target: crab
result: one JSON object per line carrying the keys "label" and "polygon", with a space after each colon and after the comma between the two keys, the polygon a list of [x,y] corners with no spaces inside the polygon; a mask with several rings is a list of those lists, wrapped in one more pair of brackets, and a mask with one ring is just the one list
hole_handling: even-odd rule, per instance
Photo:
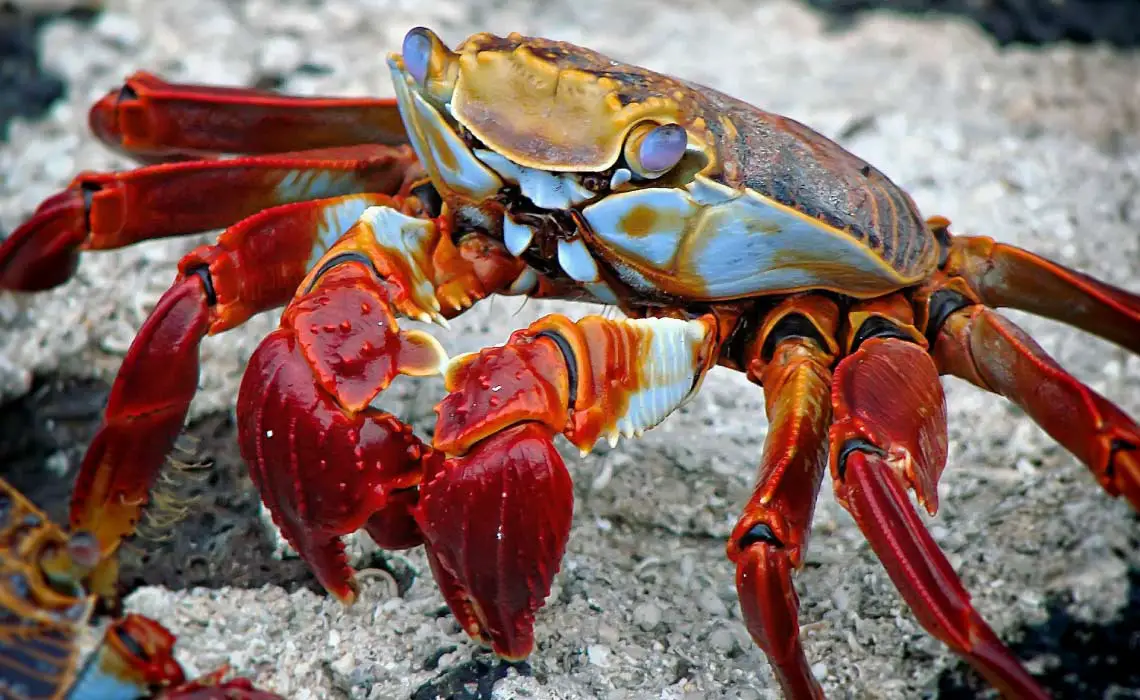
{"label": "crab", "polygon": [[226,679],[227,667],[187,682],[184,669],[173,656],[175,637],[157,621],[131,612],[110,622],[99,645],[80,667],[81,632],[93,615],[97,599],[87,588],[102,554],[97,538],[85,531],[65,533],[8,482],[0,478],[0,697],[12,700],[130,700],[148,698],[159,700],[281,700],[277,695],[255,689],[247,678]]}
{"label": "crab", "polygon": [[[553,440],[560,434],[585,455],[600,441],[640,436],[692,399],[713,366],[741,372],[764,391],[769,424],[754,488],[727,543],[744,621],[787,698],[823,698],[805,653],[793,576],[804,564],[814,507],[825,473],[919,623],[1010,698],[1045,698],[1045,692],[984,620],[910,501],[934,515],[947,454],[947,412],[940,375],[953,375],[1015,403],[1090,469],[1102,489],[1140,507],[1140,428],[1118,408],[1073,377],[995,307],[1012,307],[1059,320],[1140,352],[1140,297],[1018,248],[981,236],[954,234],[947,218],[922,216],[911,197],[876,168],[804,125],[696,84],[617,61],[588,49],[544,38],[476,34],[452,50],[430,29],[414,28],[389,60],[395,99],[302,98],[246,89],[174,84],[141,72],[93,106],[89,123],[100,140],[149,165],[122,173],[86,173],[44,204],[0,246],[0,287],[28,292],[58,286],[73,274],[81,251],[112,249],[162,237],[224,229],[216,243],[190,251],[126,355],[77,481],[71,525],[92,532],[107,555],[132,531],[165,456],[182,427],[198,378],[199,341],[284,305],[279,326],[252,353],[235,405],[241,453],[277,527],[331,595],[350,604],[359,591],[340,538],[362,528],[384,549],[424,547],[439,590],[464,630],[506,660],[526,659],[534,649],[534,623],[565,553],[573,510],[572,481]],[[518,295],[614,305],[624,317],[548,315],[511,335],[503,345],[451,358],[431,333],[399,324],[408,319],[442,325],[491,295]],[[397,377],[439,374],[446,387],[430,444],[381,407],[384,389]]]}

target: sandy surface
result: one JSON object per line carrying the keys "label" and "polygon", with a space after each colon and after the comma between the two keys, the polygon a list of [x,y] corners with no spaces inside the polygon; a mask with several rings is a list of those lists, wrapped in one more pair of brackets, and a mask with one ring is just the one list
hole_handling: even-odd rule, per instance
{"label": "sandy surface", "polygon": [[[703,82],[813,125],[875,164],[913,193],[924,213],[948,215],[960,230],[995,235],[1140,292],[1140,250],[1140,56],[1101,48],[997,49],[967,24],[873,17],[840,34],[825,33],[817,16],[791,3],[626,1],[618,11],[601,2],[508,3],[495,1],[303,0],[194,1],[108,0],[108,11],[89,26],[59,21],[43,34],[43,59],[68,82],[70,93],[43,121],[13,124],[11,142],[0,146],[0,230],[9,230],[80,168],[100,169],[125,165],[84,134],[86,105],[135,68],[147,68],[172,79],[243,85],[270,78],[299,93],[391,93],[382,59],[414,24],[431,26],[452,44],[476,30],[534,33],[583,43],[620,58]],[[695,402],[644,438],[569,464],[577,482],[576,527],[551,601],[539,616],[532,677],[512,676],[494,685],[498,697],[775,698],[764,658],[743,632],[723,544],[747,495],[766,429],[761,393],[737,376],[717,370]],[[1102,629],[1123,614],[1138,617],[1127,573],[1140,565],[1140,524],[1126,505],[1106,498],[1080,465],[1016,410],[957,382],[947,381],[952,460],[940,488],[942,511],[929,524],[993,627],[1013,641],[1047,622],[1047,601],[1058,600],[1066,620]],[[422,573],[405,597],[396,598],[382,579],[367,581],[359,604],[349,609],[304,590],[138,591],[130,606],[163,619],[181,636],[184,661],[203,671],[224,660],[289,697],[405,698],[441,673],[458,670],[477,650],[439,610],[441,602],[418,551],[408,561]],[[809,655],[832,697],[907,698],[935,695],[955,679],[958,661],[917,627],[854,526],[825,488],[817,513],[808,566],[798,580]],[[34,373],[112,376],[135,330],[171,278],[178,258],[205,237],[87,256],[74,283],[35,297],[0,294],[0,397],[26,392]],[[1110,345],[1047,322],[1012,313],[1068,368],[1135,415],[1140,415],[1140,360]],[[231,409],[243,363],[276,319],[272,314],[204,344],[201,390],[192,415]],[[555,308],[576,315],[599,309],[499,300],[479,306],[440,339],[452,354],[503,341],[511,330]],[[439,382],[394,387],[390,408],[421,421],[439,395]],[[1028,649],[1021,654],[1036,672],[1048,672],[1058,658]],[[1090,676],[1084,697],[1107,695],[1104,685]],[[1114,697],[1140,697],[1136,686],[1116,689]]]}

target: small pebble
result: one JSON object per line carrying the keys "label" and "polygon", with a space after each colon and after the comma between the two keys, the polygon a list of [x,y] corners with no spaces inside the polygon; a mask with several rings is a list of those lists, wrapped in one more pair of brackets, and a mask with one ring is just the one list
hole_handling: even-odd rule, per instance
{"label": "small pebble", "polygon": [[616,645],[620,640],[620,635],[619,631],[610,625],[603,624],[598,627],[598,639],[611,645]]}
{"label": "small pebble", "polygon": [[709,643],[713,649],[722,654],[727,654],[733,651],[736,647],[736,639],[732,631],[725,627],[720,627],[712,632],[709,638]]}
{"label": "small pebble", "polygon": [[709,614],[715,617],[726,617],[728,614],[728,610],[725,604],[712,588],[705,588],[700,595],[698,601],[701,608]]}
{"label": "small pebble", "polygon": [[609,665],[610,650],[607,646],[601,645],[590,645],[587,649],[587,656],[590,664],[602,668],[607,668]]}
{"label": "small pebble", "polygon": [[347,676],[351,674],[356,665],[356,659],[352,653],[348,652],[332,663],[331,666],[332,671],[343,676]]}
{"label": "small pebble", "polygon": [[633,620],[641,629],[647,631],[652,630],[660,624],[662,618],[662,614],[659,607],[651,603],[642,603],[635,607],[633,611]]}

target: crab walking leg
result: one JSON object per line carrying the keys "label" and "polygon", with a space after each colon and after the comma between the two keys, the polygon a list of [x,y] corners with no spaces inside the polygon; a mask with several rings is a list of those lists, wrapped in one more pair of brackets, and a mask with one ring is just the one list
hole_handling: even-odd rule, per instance
{"label": "crab walking leg", "polygon": [[[1140,353],[1140,296],[1128,292],[1019,248],[979,236],[954,236],[951,241],[944,270],[950,277],[961,277],[984,305],[1014,308],[1060,321],[1107,339],[1133,352]],[[950,223],[942,218],[932,221],[944,230]]]}
{"label": "crab walking leg", "polygon": [[230,669],[226,666],[187,682],[184,670],[174,657],[175,637],[160,623],[136,614],[129,614],[108,625],[101,642],[83,668],[66,696],[67,700],[108,700],[159,697],[163,700],[283,700],[280,695],[256,689],[250,680],[243,678],[226,679]]}
{"label": "crab walking leg", "polygon": [[934,355],[940,371],[962,378],[981,388],[1003,396],[1020,406],[1049,434],[1087,466],[1105,490],[1113,496],[1123,495],[1140,511],[1140,427],[1117,407],[1065,371],[1031,338],[1008,319],[983,306],[970,306],[953,313],[943,325],[934,349]]}
{"label": "crab walking leg", "polygon": [[408,140],[394,99],[307,97],[292,96],[254,89],[171,83],[149,73],[139,72],[129,77],[122,86],[109,92],[90,109],[88,126],[103,143],[140,161],[164,161],[223,154],[267,154],[368,144],[402,145]]}
{"label": "crab walking leg", "polygon": [[437,407],[438,420],[433,447],[450,457],[427,471],[415,515],[425,539],[434,575],[451,609],[469,635],[491,645],[499,657],[522,660],[532,651],[534,615],[544,602],[561,561],[570,529],[573,501],[570,478],[552,440],[560,432],[585,454],[603,436],[615,443],[619,436],[633,437],[661,422],[694,394],[715,357],[718,343],[715,319],[710,315],[697,320],[664,319],[616,320],[591,315],[576,322],[553,314],[512,335],[505,345],[454,358],[446,372],[447,395]]}
{"label": "crab walking leg", "polygon": [[799,602],[792,581],[792,571],[802,568],[815,505],[827,461],[827,431],[831,421],[830,390],[830,367],[837,351],[833,338],[839,314],[834,302],[821,297],[802,297],[780,304],[766,319],[747,370],[750,378],[763,386],[770,425],[755,489],[730,538],[726,553],[737,566],[736,583],[745,623],[754,641],[765,651],[785,697],[791,700],[822,698],[824,693],[812,674],[800,637],[798,614]]}
{"label": "crab walking leg", "polygon": [[[76,480],[71,507],[71,524],[74,530],[89,530],[97,536],[105,554],[115,549],[122,537],[132,533],[153,482],[183,425],[199,377],[198,348],[202,337],[234,328],[256,313],[284,305],[304,278],[315,258],[370,205],[394,202],[391,198],[380,195],[354,195],[299,203],[269,209],[224,231],[214,245],[202,246],[182,259],[177,277],[137,333],[114,381],[101,427],[89,447]],[[107,557],[104,581],[113,585],[114,557]]]}
{"label": "crab walking leg", "polygon": [[0,289],[36,291],[52,288],[68,280],[76,268],[80,251],[120,248],[144,241],[204,232],[229,226],[272,206],[357,193],[406,194],[412,179],[422,174],[410,147],[363,146],[348,148],[232,159],[157,165],[119,173],[84,173],[75,178],[66,190],[43,201],[31,218],[0,243]]}
{"label": "crab walking leg", "polygon": [[396,317],[444,323],[483,297],[509,285],[526,267],[496,242],[471,233],[454,242],[446,218],[427,219],[379,206],[368,208],[315,265],[282,315],[280,327],[265,339],[251,357],[239,390],[237,405],[239,444],[252,478],[283,537],[307,563],[327,591],[346,603],[354,602],[358,588],[339,538],[364,527],[383,548],[398,549],[419,545],[422,539],[411,513],[424,472],[443,456],[428,449],[403,422],[372,406],[396,375],[427,376],[440,372],[448,359],[438,341],[422,330],[401,330]]}
{"label": "crab walking leg", "polygon": [[1007,697],[1023,699],[1048,697],[972,606],[969,595],[949,562],[931,537],[908,498],[907,487],[914,488],[918,501],[933,515],[937,507],[936,486],[947,456],[945,397],[932,358],[917,344],[894,337],[869,339],[836,366],[831,395],[835,420],[830,432],[830,465],[837,501],[851,513],[906,602],[926,630],[964,658]]}
{"label": "crab walking leg", "polygon": [[177,687],[186,683],[184,671],[174,656],[175,636],[158,622],[136,614],[129,614],[108,626],[101,643],[93,653],[93,658],[85,664],[67,698],[71,700],[93,700],[111,697],[144,697],[155,688]]}

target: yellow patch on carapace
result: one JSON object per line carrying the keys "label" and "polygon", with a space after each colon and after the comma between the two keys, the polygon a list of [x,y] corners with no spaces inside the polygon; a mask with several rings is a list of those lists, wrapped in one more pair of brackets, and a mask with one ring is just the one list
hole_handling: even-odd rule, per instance
{"label": "yellow patch on carapace", "polygon": [[575,67],[567,60],[559,60],[554,52],[524,43],[514,46],[493,45],[487,49],[478,41],[469,41],[458,52],[459,75],[451,101],[452,113],[460,123],[491,148],[521,165],[555,171],[602,171],[616,162],[629,129],[641,122],[676,123],[683,121],[682,109],[674,99],[659,94],[645,95],[631,102],[622,82],[597,71]]}
{"label": "yellow patch on carapace", "polygon": [[642,238],[651,234],[657,227],[659,216],[658,211],[647,205],[639,205],[634,207],[620,220],[620,228],[628,235],[635,238]]}
{"label": "yellow patch on carapace", "polygon": [[733,121],[725,115],[720,115],[719,120],[726,136],[729,141],[736,141],[739,137],[739,133]]}

